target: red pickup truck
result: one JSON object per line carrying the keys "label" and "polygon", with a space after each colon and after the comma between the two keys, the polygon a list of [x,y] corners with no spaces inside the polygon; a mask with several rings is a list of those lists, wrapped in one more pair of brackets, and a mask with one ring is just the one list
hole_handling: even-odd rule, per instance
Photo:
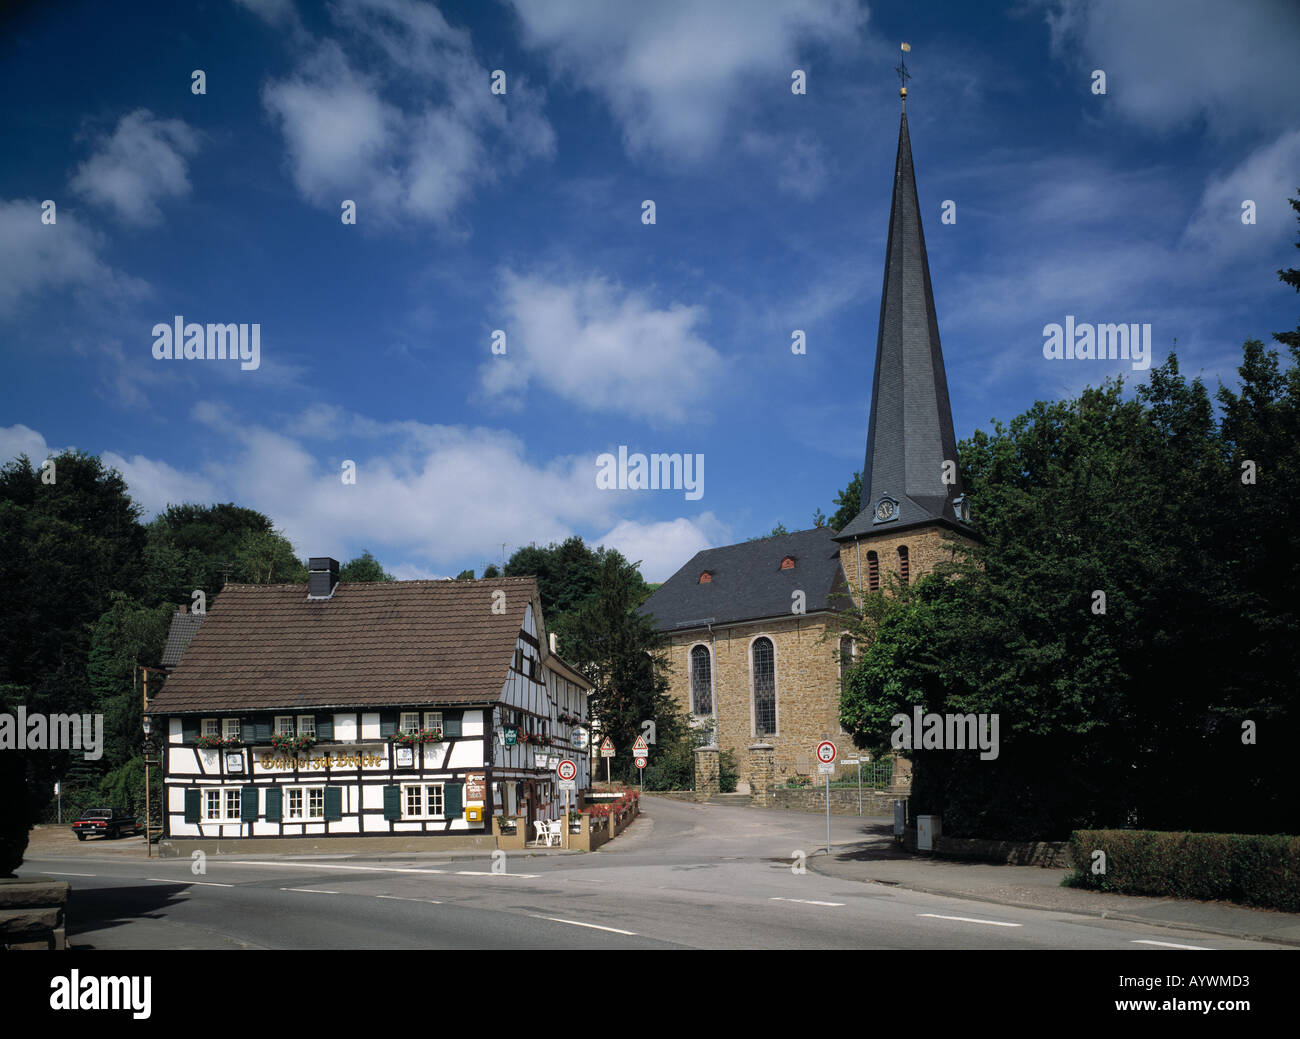
{"label": "red pickup truck", "polygon": [[138,834],[143,835],[144,828],[138,817],[126,815],[115,809],[105,808],[93,808],[85,811],[80,819],[72,823],[72,828],[78,839],[84,841],[88,836],[95,835],[115,838],[121,835]]}

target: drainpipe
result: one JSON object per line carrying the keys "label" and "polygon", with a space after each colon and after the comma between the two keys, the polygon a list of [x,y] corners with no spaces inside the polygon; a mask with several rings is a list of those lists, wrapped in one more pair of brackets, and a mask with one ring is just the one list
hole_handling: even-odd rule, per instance
{"label": "drainpipe", "polygon": [[855,548],[857,563],[857,576],[859,588],[859,599],[858,604],[860,609],[862,608],[863,600],[861,573],[860,537],[855,537]]}
{"label": "drainpipe", "polygon": [[712,672],[711,676],[713,688],[711,694],[714,723],[715,746],[720,742],[720,724],[718,716],[718,665],[716,647],[716,639],[710,622],[707,626],[709,631],[712,653]]}

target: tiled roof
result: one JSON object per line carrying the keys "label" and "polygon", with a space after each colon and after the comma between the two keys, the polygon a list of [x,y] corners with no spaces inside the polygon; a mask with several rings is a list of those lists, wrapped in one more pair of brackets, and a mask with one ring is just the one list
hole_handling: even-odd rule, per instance
{"label": "tiled roof", "polygon": [[174,668],[179,662],[193,637],[205,619],[205,615],[186,612],[178,612],[173,615],[161,664],[165,668]]}
{"label": "tiled roof", "polygon": [[[850,604],[833,529],[822,527],[699,552],[648,599],[639,612],[653,618],[657,630],[664,631],[700,626],[707,620],[715,625],[753,619],[791,616],[795,590],[802,590],[806,595],[805,612],[846,609]],[[783,570],[780,565],[787,556],[794,558],[794,568]],[[701,572],[710,572],[711,581],[699,583]]]}
{"label": "tiled roof", "polygon": [[[971,529],[957,517],[951,501],[963,493],[959,473],[954,486],[943,483],[943,462],[958,459],[944,364],[917,193],[906,112],[901,119],[887,245],[860,512],[839,534],[840,539],[881,534],[923,523],[939,522],[964,532]],[[896,520],[874,523],[875,507],[885,495],[898,501]]]}
{"label": "tiled roof", "polygon": [[[535,578],[502,578],[480,581],[341,582],[330,600],[307,601],[307,585],[226,585],[216,598],[179,664],[150,706],[159,713],[224,710],[433,704],[451,706],[494,702],[501,696],[527,606],[539,597]],[[496,590],[504,591],[504,612],[492,612]]]}

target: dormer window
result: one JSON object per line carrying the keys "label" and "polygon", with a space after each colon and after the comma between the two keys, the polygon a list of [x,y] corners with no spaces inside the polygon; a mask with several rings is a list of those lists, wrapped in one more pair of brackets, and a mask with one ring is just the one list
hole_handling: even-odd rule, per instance
{"label": "dormer window", "polygon": [[712,582],[712,575],[710,571],[704,570],[706,571],[701,572],[698,583],[703,584]]}
{"label": "dormer window", "polygon": [[795,561],[793,557],[787,556],[781,561],[781,570],[792,570],[795,566]]}

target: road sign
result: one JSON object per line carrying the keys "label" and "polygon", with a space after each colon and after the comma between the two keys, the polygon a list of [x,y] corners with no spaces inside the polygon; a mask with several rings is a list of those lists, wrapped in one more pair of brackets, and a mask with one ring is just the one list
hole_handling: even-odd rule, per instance
{"label": "road sign", "polygon": [[577,767],[575,762],[570,759],[562,759],[557,766],[557,774],[560,780],[565,781],[570,781],[574,780],[577,774]]}
{"label": "road sign", "polygon": [[648,744],[643,736],[638,736],[633,746],[633,752],[634,756],[643,756],[648,755]]}
{"label": "road sign", "polygon": [[647,764],[647,758],[643,756],[634,757],[634,766],[639,769],[644,769]]}
{"label": "road sign", "polygon": [[837,751],[834,743],[830,741],[822,741],[817,746],[816,751],[816,755],[819,761],[824,765],[828,765],[834,762],[837,755]]}
{"label": "road sign", "polygon": [[586,749],[588,745],[588,733],[585,728],[579,727],[573,730],[572,737],[572,742],[575,747],[580,750]]}
{"label": "road sign", "polygon": [[561,792],[576,792],[576,780],[561,780],[556,784]]}
{"label": "road sign", "polygon": [[832,764],[819,764],[818,769],[820,773],[828,775],[834,773],[836,767]]}
{"label": "road sign", "polygon": [[860,759],[843,759],[842,762],[843,765],[856,765],[860,764]]}
{"label": "road sign", "polygon": [[605,737],[601,744],[600,753],[601,757],[612,757],[616,756],[613,744],[609,737]]}

